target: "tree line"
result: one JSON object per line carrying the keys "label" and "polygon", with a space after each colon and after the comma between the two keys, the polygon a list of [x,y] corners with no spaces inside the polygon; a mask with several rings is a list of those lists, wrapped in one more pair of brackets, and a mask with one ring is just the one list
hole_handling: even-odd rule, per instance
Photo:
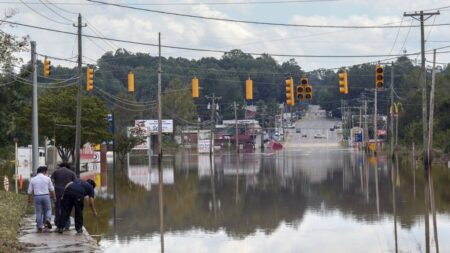
{"label": "tree line", "polygon": [[[312,104],[316,104],[333,113],[334,117],[340,118],[341,99],[345,99],[350,107],[361,106],[362,93],[371,100],[373,93],[366,91],[375,87],[375,64],[371,63],[361,64],[348,67],[349,94],[340,94],[336,69],[321,69],[305,72],[293,58],[279,64],[270,54],[256,57],[237,49],[226,53],[220,58],[204,57],[197,60],[182,58],[162,58],[163,117],[173,119],[176,127],[196,126],[210,119],[207,96],[214,94],[222,98],[219,102],[218,119],[234,119],[233,103],[237,102],[239,106],[238,115],[243,118],[245,105],[257,105],[261,108],[267,108],[267,127],[277,113],[281,112],[277,105],[285,101],[284,80],[292,75],[297,86],[301,77],[306,76],[313,88]],[[125,134],[125,127],[133,125],[135,119],[156,118],[157,81],[158,57],[145,53],[134,53],[119,48],[116,52],[107,52],[95,62],[94,92],[84,92],[82,140],[95,142],[104,141],[111,137],[107,132],[108,124],[105,115],[114,112],[116,119],[116,131]],[[40,134],[51,139],[56,136],[56,144],[66,143],[66,154],[70,156],[75,130],[61,125],[75,125],[75,91],[74,80],[56,84],[56,80],[66,80],[77,75],[76,67],[53,66],[52,75],[48,78],[39,75],[39,124]],[[20,71],[15,74],[11,65],[16,60],[2,55],[2,68],[0,92],[0,148],[10,150],[13,145],[13,138],[18,138],[21,145],[30,144],[31,114],[31,84],[25,81],[30,79],[31,72],[29,62],[21,65]],[[419,78],[420,66],[407,57],[400,57],[394,61],[394,75],[395,101],[401,103],[403,108],[399,117],[399,139],[404,144],[421,143],[421,98]],[[450,67],[444,66],[438,69],[436,81],[436,97],[434,131],[434,146],[448,152],[450,148]],[[385,66],[385,80],[384,89],[378,93],[378,113],[386,116],[389,112],[389,95],[391,64]],[[249,77],[253,80],[254,101],[245,101],[245,82]],[[200,96],[197,100],[191,97],[191,80],[195,75],[200,81]],[[135,75],[135,92],[131,95],[127,90],[127,74],[131,70]],[[296,101],[296,105],[288,110],[297,111],[305,107],[305,103]],[[43,64],[38,61],[38,73],[42,73]],[[431,71],[427,72],[428,85],[431,79]],[[10,51],[2,51],[8,53],[19,51],[19,47]],[[369,114],[372,107],[369,102]]]}

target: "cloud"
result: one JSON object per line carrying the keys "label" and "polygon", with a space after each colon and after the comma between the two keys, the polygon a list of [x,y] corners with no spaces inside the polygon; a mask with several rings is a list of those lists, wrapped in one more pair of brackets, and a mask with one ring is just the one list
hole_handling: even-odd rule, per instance
{"label": "cloud", "polygon": [[[386,29],[339,29],[297,28],[281,27],[196,19],[97,5],[60,5],[60,7],[76,13],[80,12],[89,21],[88,28],[82,29],[85,34],[94,34],[91,28],[97,29],[105,36],[120,39],[152,43],[157,43],[158,32],[162,33],[162,44],[186,47],[226,50],[238,48],[245,52],[283,54],[347,55],[364,54],[386,54],[390,52],[401,53],[403,42],[408,52],[414,52],[419,50],[420,33],[418,28]],[[344,0],[334,3],[291,5],[233,5],[227,6],[203,5],[166,7],[145,6],[141,7],[197,15],[233,19],[269,21],[285,23],[332,25],[364,25],[399,24],[405,11],[446,5],[442,1],[432,0],[409,1],[405,0],[379,0],[375,5],[372,1],[358,0]],[[37,41],[39,51],[61,57],[70,57],[76,54],[76,36],[41,31],[21,27],[11,30],[14,34],[30,34],[31,38]],[[156,55],[158,51],[156,47],[137,45],[115,42],[83,39],[83,54],[96,60],[106,51],[121,47],[133,52],[144,52]],[[359,62],[376,60],[372,58],[335,59],[323,58],[317,59],[307,58],[296,58],[305,70],[344,66]],[[28,24],[35,24],[76,33],[75,27],[55,24],[37,15],[22,5],[18,5],[21,12],[13,19]],[[221,57],[222,53],[214,53],[169,49],[163,49],[163,56],[182,57],[196,59],[207,56]],[[449,40],[448,26],[434,27],[428,40]],[[61,20],[42,5],[33,5],[36,11],[55,19]],[[436,23],[450,23],[447,11],[436,18]],[[431,42],[426,45],[430,48],[450,44]],[[75,21],[76,16],[63,12],[61,14]],[[293,57],[277,57],[277,61],[285,61]],[[449,56],[439,55],[440,61],[447,61]],[[409,25],[411,21],[405,17],[402,25]],[[426,22],[430,24],[434,21],[430,19]],[[143,0],[136,3],[147,3]],[[431,28],[425,28],[427,33]],[[25,53],[25,59],[30,57]],[[72,64],[64,62],[60,64]]]}

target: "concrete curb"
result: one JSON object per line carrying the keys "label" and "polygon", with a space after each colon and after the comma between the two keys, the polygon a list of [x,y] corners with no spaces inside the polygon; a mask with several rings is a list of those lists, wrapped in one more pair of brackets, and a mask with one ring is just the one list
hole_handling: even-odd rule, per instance
{"label": "concrete curb", "polygon": [[83,228],[83,233],[78,235],[73,227],[74,223],[72,217],[72,226],[69,231],[65,231],[61,234],[57,233],[55,225],[51,230],[41,233],[37,233],[35,218],[35,214],[25,216],[20,227],[19,241],[28,245],[34,245],[28,247],[31,252],[53,253],[62,252],[102,252],[96,241],[89,234],[85,228]]}

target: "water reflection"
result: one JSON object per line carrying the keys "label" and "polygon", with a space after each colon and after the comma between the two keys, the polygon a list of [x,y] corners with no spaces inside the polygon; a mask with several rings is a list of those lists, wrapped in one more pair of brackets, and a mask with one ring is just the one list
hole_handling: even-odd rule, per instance
{"label": "water reflection", "polygon": [[[427,178],[416,177],[410,157],[396,157],[393,162],[384,156],[368,157],[361,153],[338,149],[332,149],[323,151],[311,150],[271,152],[252,154],[241,154],[227,153],[217,154],[212,158],[187,152],[179,153],[163,160],[161,172],[145,158],[130,161],[130,166],[118,170],[116,207],[110,199],[97,199],[101,211],[99,220],[93,220],[86,216],[88,230],[94,234],[101,234],[100,243],[107,252],[133,252],[142,249],[152,252],[230,252],[234,251],[263,252],[331,252],[430,251],[429,238],[423,238],[429,205],[433,219],[433,248],[438,249],[437,233],[450,236],[450,212],[447,186],[449,182],[449,171],[437,168],[433,172],[438,187],[433,191],[433,177]],[[450,251],[450,242],[443,242],[440,248],[443,252]],[[424,186],[424,197],[418,190],[416,198],[413,193],[416,183],[418,188]],[[115,209],[116,217],[112,217]]]}

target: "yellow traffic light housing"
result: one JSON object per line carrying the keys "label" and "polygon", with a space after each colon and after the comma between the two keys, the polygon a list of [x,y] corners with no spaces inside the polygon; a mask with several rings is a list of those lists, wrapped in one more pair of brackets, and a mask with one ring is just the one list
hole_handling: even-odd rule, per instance
{"label": "yellow traffic light housing", "polygon": [[376,66],[375,78],[376,88],[383,88],[384,84],[384,70],[383,66],[379,65]]}
{"label": "yellow traffic light housing", "polygon": [[310,85],[306,85],[305,90],[305,98],[309,100],[313,99],[312,98],[312,86]]}
{"label": "yellow traffic light housing", "polygon": [[44,76],[47,77],[51,75],[51,61],[46,58],[48,57],[45,57],[44,62]]}
{"label": "yellow traffic light housing", "polygon": [[92,91],[94,86],[94,69],[92,67],[88,67],[86,73],[86,90],[88,91]]}
{"label": "yellow traffic light housing", "polygon": [[253,82],[250,78],[250,76],[246,81],[246,100],[253,100]]}
{"label": "yellow traffic light housing", "polygon": [[199,80],[195,77],[197,76],[194,76],[191,81],[192,87],[192,97],[194,98],[198,98],[199,96]]}
{"label": "yellow traffic light housing", "polygon": [[339,89],[340,93],[344,94],[348,94],[348,77],[347,70],[343,70],[342,72],[338,73],[339,81]]}
{"label": "yellow traffic light housing", "polygon": [[286,104],[289,105],[293,106],[295,105],[294,96],[294,82],[292,77],[291,77],[285,80],[286,102]]}
{"label": "yellow traffic light housing", "polygon": [[129,71],[128,74],[128,90],[130,93],[134,93],[135,88],[134,81],[134,73],[131,71]]}
{"label": "yellow traffic light housing", "polygon": [[297,88],[297,98],[299,101],[303,101],[305,98],[305,89],[304,85],[298,85]]}

